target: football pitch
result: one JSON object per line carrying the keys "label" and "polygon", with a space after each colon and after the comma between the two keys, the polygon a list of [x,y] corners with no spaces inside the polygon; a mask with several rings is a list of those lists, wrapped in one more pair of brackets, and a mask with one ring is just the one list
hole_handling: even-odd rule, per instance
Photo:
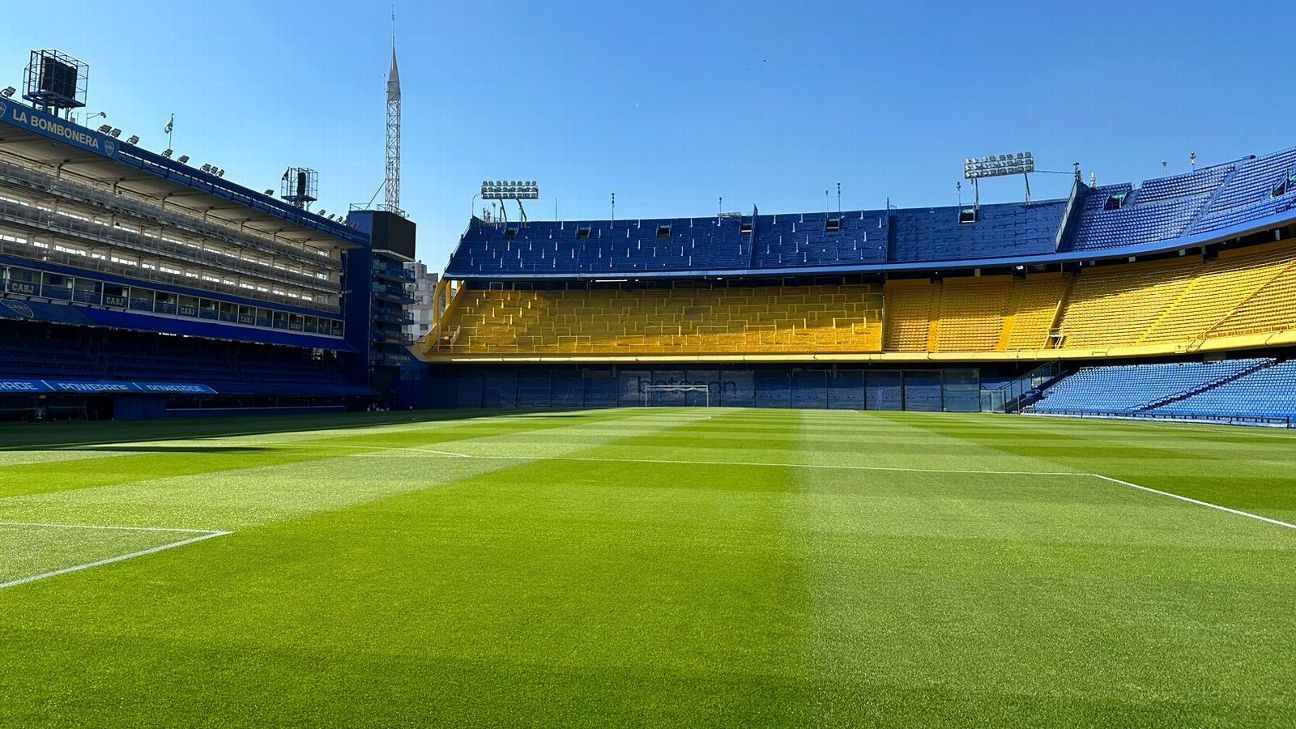
{"label": "football pitch", "polygon": [[359,414],[293,419],[0,426],[0,724],[19,726],[516,725],[1055,726],[1293,726],[1296,698],[1296,433],[1257,429],[976,415],[695,408],[502,414],[480,413]]}

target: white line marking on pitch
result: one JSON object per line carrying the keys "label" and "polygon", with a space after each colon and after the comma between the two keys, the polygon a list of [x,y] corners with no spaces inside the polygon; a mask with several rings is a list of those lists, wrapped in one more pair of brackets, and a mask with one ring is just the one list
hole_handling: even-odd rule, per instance
{"label": "white line marking on pitch", "polygon": [[1088,474],[1102,480],[1142,491],[1171,498],[1188,503],[1244,517],[1281,527],[1296,530],[1296,524],[1200,500],[1185,496],[1140,485],[1099,474]]}
{"label": "white line marking on pitch", "polygon": [[185,528],[147,527],[110,525],[65,524],[57,523],[7,521],[0,521],[0,526],[22,526],[48,528],[81,529],[111,530],[161,532],[194,533],[199,534],[230,534],[219,530],[189,529]]}
{"label": "white line marking on pitch", "polygon": [[[1296,530],[1296,524],[1136,484],[1095,473],[1072,472],[996,470],[944,469],[850,465],[808,464],[696,460],[614,458],[564,456],[542,457],[518,456],[453,454],[445,453],[457,457],[488,460],[516,460],[520,461],[547,460],[594,462],[660,464],[771,467],[811,469],[926,473],[968,475],[1011,475],[1097,478],[1112,483],[1196,505],[1248,518],[1281,527]],[[381,450],[420,451],[412,448],[373,447]],[[357,454],[357,457],[400,457],[384,454]],[[423,450],[419,452],[443,453],[436,451]]]}
{"label": "white line marking on pitch", "polygon": [[175,528],[88,525],[27,522],[0,522],[0,526],[23,526],[41,528],[84,529],[187,533],[197,535],[188,538],[137,551],[20,578],[0,583],[0,590],[30,583],[45,579],[120,562],[232,534],[230,531]]}

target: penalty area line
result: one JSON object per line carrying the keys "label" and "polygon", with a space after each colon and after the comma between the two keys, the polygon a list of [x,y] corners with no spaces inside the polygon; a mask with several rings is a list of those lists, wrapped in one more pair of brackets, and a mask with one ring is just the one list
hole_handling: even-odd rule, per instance
{"label": "penalty area line", "polygon": [[46,579],[125,561],[229,535],[233,533],[229,531],[160,528],[53,524],[22,522],[0,522],[0,526],[24,526],[42,528],[125,530],[157,532],[192,533],[196,535],[177,541],[102,559],[14,579],[0,583],[0,590],[27,584]]}
{"label": "penalty area line", "polygon": [[1100,474],[1089,474],[1094,477],[1112,483],[1141,491],[1174,499],[1191,504],[1251,519],[1287,529],[1296,530],[1296,524],[1225,506],[1185,496],[1140,485]]}

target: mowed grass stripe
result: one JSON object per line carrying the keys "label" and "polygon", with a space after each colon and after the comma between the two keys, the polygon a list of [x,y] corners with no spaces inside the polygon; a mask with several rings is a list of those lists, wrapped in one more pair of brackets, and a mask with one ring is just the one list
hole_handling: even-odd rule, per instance
{"label": "mowed grass stripe", "polygon": [[1083,470],[1168,492],[1285,521],[1296,522],[1296,489],[1291,474],[1296,471],[1296,451],[1290,438],[1248,438],[1236,428],[1213,429],[1203,426],[1192,429],[1119,421],[1089,421],[959,415],[913,417],[918,414],[877,414],[869,416],[927,433],[963,448],[1014,458],[1030,457],[1044,470],[1056,468]]}
{"label": "mowed grass stripe", "polygon": [[[219,688],[237,665],[274,675],[264,689],[248,687],[260,713],[240,716],[238,707],[226,707],[222,720],[233,723],[365,717],[366,722],[526,723],[731,722],[741,717],[781,724],[797,674],[804,598],[797,572],[803,560],[784,539],[779,504],[790,492],[791,474],[766,467],[746,493],[710,489],[694,468],[601,464],[591,470],[540,460],[425,490],[241,532],[230,540],[218,565],[183,559],[166,571],[138,566],[136,590],[94,590],[106,611],[120,612],[122,641],[151,656],[138,670],[167,669],[180,685],[196,685],[198,667],[177,658],[198,651],[207,675]],[[141,686],[123,696],[83,695],[82,716],[109,716],[116,701],[129,700],[141,717],[173,718],[176,705]],[[389,693],[355,688],[390,683],[393,667],[428,679],[422,700],[393,705]],[[310,704],[300,698],[304,689],[283,666],[299,667],[309,653],[321,665],[345,656],[346,672],[316,674]],[[695,424],[679,420],[667,433],[692,440]],[[688,499],[662,489],[662,485],[692,489]],[[208,625],[221,625],[222,640],[210,642]],[[36,675],[58,675],[58,665],[40,665]],[[291,700],[258,702],[279,692]],[[317,630],[319,625],[346,625],[346,630]],[[44,636],[22,634],[20,644]],[[293,584],[291,595],[276,587]]]}
{"label": "mowed grass stripe", "polygon": [[[258,465],[197,472],[181,468],[179,474],[164,469],[137,474],[116,474],[107,484],[21,493],[0,498],[0,520],[37,521],[56,513],[60,520],[99,524],[150,525],[204,529],[242,530],[252,526],[337,509],[413,490],[425,489],[514,465],[516,461],[499,461],[441,458],[432,465],[416,445],[408,451],[381,449],[389,458],[379,463],[362,457],[375,445],[347,447],[354,439],[333,432],[324,440],[307,436],[280,444],[258,444],[258,437],[223,438],[187,447],[173,442],[159,444],[151,459],[186,459],[193,455],[186,450],[213,449],[212,459],[226,447],[248,448],[268,456]],[[605,410],[559,419],[518,421],[496,420],[494,429],[463,432],[463,425],[450,426],[454,433],[403,427],[383,435],[383,443],[448,443],[447,436],[456,436],[455,444],[476,443],[489,451],[538,450],[557,455],[578,450],[627,432],[640,432],[693,420],[688,414],[677,413],[670,417],[612,416]],[[122,459],[105,459],[116,465]]]}
{"label": "mowed grass stripe", "polygon": [[[207,722],[224,726],[284,724],[601,726],[628,724],[969,726],[1272,726],[1296,713],[1289,684],[1296,584],[1295,541],[1288,531],[1080,476],[853,470],[840,465],[892,464],[916,468],[961,461],[977,469],[1069,471],[1041,448],[1011,448],[1023,419],[909,414],[680,410],[561,415],[571,428],[514,430],[452,444],[480,457],[448,458],[417,451],[385,451],[380,434],[328,459],[2,500],[36,512],[131,513],[136,517],[222,514],[248,520],[245,530],[212,544],[0,595],[0,696],[0,723],[31,725]],[[262,438],[265,448],[326,447],[306,433]],[[1081,423],[1041,442],[1064,444],[1077,432],[1102,442],[1103,423]],[[1085,470],[1102,471],[1123,461],[1102,453]],[[275,498],[308,507],[274,516]],[[756,451],[768,465],[729,465]],[[998,436],[983,442],[965,436],[978,428]],[[215,445],[256,445],[250,436]],[[1256,455],[1255,444],[1239,444],[1237,454]]]}
{"label": "mowed grass stripe", "polygon": [[[513,433],[521,430],[534,431],[572,427],[613,417],[605,412],[586,414],[574,421],[563,419],[530,419],[453,421],[399,426],[376,433],[333,431],[323,434],[307,431],[314,437],[297,439],[285,445],[261,445],[262,436],[216,436],[195,442],[182,439],[170,439],[122,444],[96,444],[81,446],[65,446],[59,449],[102,454],[102,458],[0,466],[0,497],[98,487],[149,480],[294,464],[346,455],[328,449],[329,444],[426,447]],[[302,448],[292,448],[294,442]]]}
{"label": "mowed grass stripe", "polygon": [[[1016,476],[802,470],[797,474],[805,498],[787,509],[807,545],[815,606],[811,674],[823,683],[796,722],[801,725],[905,724],[917,726],[1018,725],[1068,726],[1155,725],[1269,725],[1283,717],[1288,701],[1276,701],[1273,691],[1293,665],[1283,641],[1296,632],[1296,618],[1282,606],[1296,591],[1296,541],[1283,531],[1171,501],[1172,508],[1142,493],[1093,487],[1087,479]],[[969,447],[937,437],[931,447]],[[967,452],[974,461],[996,455]]]}

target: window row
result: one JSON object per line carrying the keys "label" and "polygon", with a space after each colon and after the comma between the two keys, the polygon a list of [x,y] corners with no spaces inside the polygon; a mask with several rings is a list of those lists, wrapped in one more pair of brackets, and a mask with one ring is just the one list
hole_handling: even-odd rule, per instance
{"label": "window row", "polygon": [[342,337],[343,325],[340,320],[305,315],[133,286],[124,285],[15,267],[4,267],[3,283],[5,292],[62,301],[151,313],[239,324],[264,328]]}

